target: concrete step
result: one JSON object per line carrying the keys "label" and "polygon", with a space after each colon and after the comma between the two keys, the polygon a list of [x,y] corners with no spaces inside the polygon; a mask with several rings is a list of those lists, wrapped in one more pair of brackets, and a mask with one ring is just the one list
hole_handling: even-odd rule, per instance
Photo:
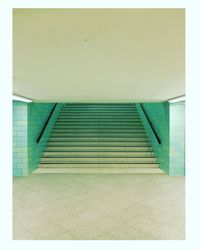
{"label": "concrete step", "polygon": [[131,118],[115,117],[105,117],[107,118],[103,117],[98,117],[94,118],[96,117],[90,118],[84,117],[80,117],[76,116],[78,117],[58,117],[57,121],[60,122],[60,121],[64,122],[65,121],[70,122],[68,121],[73,122],[71,121],[75,122],[79,121],[83,122],[87,121],[88,122],[114,122],[112,123],[119,122],[139,122],[140,120],[140,118]]}
{"label": "concrete step", "polygon": [[76,133],[68,132],[62,132],[60,133],[52,131],[51,138],[55,137],[59,138],[60,137],[64,138],[64,137],[68,138],[69,137],[95,137],[100,138],[104,137],[109,138],[138,138],[142,137],[147,138],[146,133],[142,132],[138,133],[128,133],[124,132],[119,133],[109,132],[107,133],[103,132],[99,133],[85,132],[84,133],[80,132],[74,132]]}
{"label": "concrete step", "polygon": [[112,143],[117,142],[124,142],[122,143],[131,142],[139,142],[139,141],[143,142],[147,142],[149,141],[147,137],[134,137],[130,138],[126,137],[121,137],[117,138],[111,137],[98,137],[100,138],[94,137],[73,137],[75,136],[69,137],[53,137],[51,136],[48,142],[108,142]]}
{"label": "concrete step", "polygon": [[82,174],[86,173],[93,174],[118,174],[164,174],[164,172],[159,168],[152,168],[138,167],[140,168],[135,167],[133,168],[129,167],[119,168],[115,166],[116,167],[109,167],[111,168],[105,167],[95,167],[91,168],[83,167],[75,167],[77,168],[71,167],[66,168],[64,167],[53,167],[49,168],[41,167],[37,169],[32,173],[35,174],[47,174],[51,173],[63,174],[71,174],[69,173],[78,174]]}
{"label": "concrete step", "polygon": [[95,112],[98,113],[102,112],[107,113],[132,113],[130,112],[137,114],[137,110],[136,110],[129,108],[63,108],[62,110],[61,108],[61,113],[66,112],[89,112],[87,113],[91,112]]}
{"label": "concrete step", "polygon": [[42,157],[41,159],[41,163],[52,164],[50,163],[59,164],[75,164],[79,163],[84,164],[96,164],[100,163],[105,164],[129,164],[127,163],[136,164],[145,164],[147,165],[153,163],[157,163],[157,161],[155,157],[121,157],[123,158],[117,157],[65,157],[67,156],[61,157],[52,157],[48,156],[50,157]]}
{"label": "concrete step", "polygon": [[100,127],[105,127],[107,126],[115,128],[116,126],[121,127],[126,126],[130,128],[143,127],[143,124],[140,122],[114,122],[113,124],[113,121],[108,122],[100,122],[102,121],[97,122],[81,121],[83,122],[73,121],[57,121],[55,124],[56,127],[59,126],[67,127],[72,126],[74,127],[79,126],[89,126],[94,128],[99,126]]}
{"label": "concrete step", "polygon": [[93,125],[88,125],[86,124],[78,125],[78,122],[76,125],[72,125],[65,123],[67,124],[55,124],[54,130],[55,129],[114,129],[112,130],[117,129],[124,129],[122,130],[131,129],[144,129],[143,125],[142,124],[138,125],[133,124],[129,125],[99,125],[101,124]]}
{"label": "concrete step", "polygon": [[138,112],[132,111],[114,111],[95,111],[97,110],[91,111],[86,111],[82,110],[78,111],[79,110],[74,111],[66,110],[62,110],[59,115],[62,116],[93,116],[94,114],[95,118],[97,116],[103,116],[107,117],[112,116],[130,117],[130,116],[134,117],[138,117],[139,116]]}
{"label": "concrete step", "polygon": [[55,147],[51,146],[52,147],[47,146],[45,150],[45,152],[50,152],[54,151],[63,152],[153,152],[152,149],[152,147],[147,147],[149,146],[144,147],[140,146],[141,147],[108,147],[100,147],[90,146],[91,147],[84,146],[86,147],[82,146],[83,147],[78,146],[70,147],[72,146],[66,147],[62,146],[58,147],[60,146]]}
{"label": "concrete step", "polygon": [[118,168],[122,169],[127,168],[159,168],[159,164],[155,163],[147,163],[149,164],[143,163],[121,163],[115,164],[117,163],[69,163],[54,163],[50,162],[52,163],[41,163],[40,166],[42,168],[91,168],[89,169],[96,168],[109,168],[107,169]]}
{"label": "concrete step", "polygon": [[83,141],[76,141],[72,140],[70,141],[57,141],[59,142],[53,141],[49,141],[47,144],[47,146],[59,146],[72,147],[76,146],[81,147],[89,147],[93,146],[100,147],[123,147],[146,146],[150,146],[150,144],[148,141],[144,141],[126,142],[128,141],[122,142],[118,142],[100,141],[89,141],[91,142]]}
{"label": "concrete step", "polygon": [[118,158],[123,157],[155,157],[154,152],[133,152],[102,152],[98,151],[94,152],[89,151],[88,153],[87,151],[81,152],[64,152],[56,151],[46,152],[46,150],[43,154],[43,157],[98,157],[114,157]]}
{"label": "concrete step", "polygon": [[58,132],[53,130],[51,136],[51,137],[55,138],[53,137],[61,138],[59,137],[68,138],[72,138],[70,137],[79,138],[89,138],[93,137],[94,139],[103,138],[147,138],[147,134],[144,132],[126,132],[128,133],[124,132],[126,131],[117,133],[113,131],[114,132],[86,132],[78,132],[80,131],[74,132],[67,132],[69,131],[62,132]]}
{"label": "concrete step", "polygon": [[90,114],[88,112],[87,114],[83,113],[77,113],[73,114],[69,113],[62,113],[62,111],[59,115],[59,118],[79,118],[88,119],[103,118],[107,119],[108,118],[114,118],[129,119],[133,119],[140,118],[139,114],[135,113],[135,114],[128,113],[126,114],[120,113],[113,114],[115,113],[107,113],[103,114],[99,112],[98,114],[98,112]]}
{"label": "concrete step", "polygon": [[127,109],[130,110],[136,110],[136,108],[131,106],[121,106],[115,105],[117,106],[103,105],[105,106],[101,105],[102,106],[96,105],[78,105],[76,106],[68,105],[66,106],[62,106],[62,109],[100,109],[100,110],[104,109],[108,110],[113,109],[117,109],[117,110],[121,109],[123,110]]}
{"label": "concrete step", "polygon": [[103,108],[105,109],[101,108],[102,109],[98,108],[63,108],[62,110],[61,108],[61,113],[67,112],[65,113],[72,112],[73,113],[77,112],[82,113],[80,112],[87,113],[117,113],[122,114],[122,113],[126,114],[130,113],[128,114],[134,113],[132,114],[136,114],[138,113],[137,110],[132,109],[128,108]]}
{"label": "concrete step", "polygon": [[107,129],[103,129],[93,128],[95,129],[89,128],[91,129],[83,128],[82,129],[78,128],[74,129],[76,128],[71,129],[67,128],[54,128],[52,132],[55,133],[146,133],[144,129],[143,128],[141,129],[111,129],[113,128]]}
{"label": "concrete step", "polygon": [[117,116],[126,116],[128,115],[137,116],[139,115],[137,111],[131,110],[109,109],[75,109],[63,109],[60,111],[60,115],[90,115],[88,116],[95,115],[103,115],[108,116],[112,115]]}
{"label": "concrete step", "polygon": [[105,106],[112,107],[116,107],[114,106],[120,107],[120,106],[124,107],[128,106],[129,107],[135,107],[135,105],[131,103],[112,103],[108,102],[110,103],[67,103],[63,104],[63,107],[68,106],[66,107],[70,107],[74,106],[72,107],[82,106],[80,107],[90,106],[94,107],[95,106],[101,107]]}
{"label": "concrete step", "polygon": [[94,107],[96,106],[101,107],[105,106],[112,107],[118,106],[117,107],[123,106],[121,107],[135,107],[135,105],[131,103],[113,103],[107,102],[109,103],[67,103],[63,104],[63,107],[78,107],[76,106],[85,107],[90,106]]}
{"label": "concrete step", "polygon": [[59,116],[60,119],[60,117],[67,118],[69,117],[74,118],[78,117],[85,118],[92,118],[101,117],[106,118],[110,117],[117,118],[115,117],[122,118],[138,118],[139,116],[139,114],[137,113],[106,113],[98,112],[94,112],[90,114],[91,113],[81,113],[79,112],[75,113],[61,112]]}
{"label": "concrete step", "polygon": [[83,104],[77,105],[65,105],[63,104],[62,108],[129,108],[136,109],[136,107],[131,105],[109,105],[111,104],[105,105],[93,105],[95,104],[89,105],[81,105]]}
{"label": "concrete step", "polygon": [[57,122],[61,123],[59,122],[67,123],[65,122],[69,123],[67,122],[73,123],[71,122],[75,123],[79,122],[80,123],[87,123],[85,122],[94,124],[97,123],[107,123],[115,125],[115,124],[117,125],[118,124],[123,125],[124,123],[131,124],[134,122],[136,124],[141,124],[141,120],[139,119],[131,119],[127,120],[123,119],[112,119],[106,118],[104,121],[102,118],[96,119],[98,118],[94,119],[81,119],[83,118],[77,119],[60,119],[58,118]]}

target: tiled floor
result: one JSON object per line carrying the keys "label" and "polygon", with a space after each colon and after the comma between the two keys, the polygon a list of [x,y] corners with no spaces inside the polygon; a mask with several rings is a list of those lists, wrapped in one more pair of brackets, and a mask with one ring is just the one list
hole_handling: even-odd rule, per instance
{"label": "tiled floor", "polygon": [[13,210],[14,222],[14,227],[13,238],[16,240],[24,239],[31,240],[138,240],[181,240],[185,238],[184,229],[184,177],[172,177],[160,174],[52,174],[37,174],[26,177],[14,177],[14,206]]}

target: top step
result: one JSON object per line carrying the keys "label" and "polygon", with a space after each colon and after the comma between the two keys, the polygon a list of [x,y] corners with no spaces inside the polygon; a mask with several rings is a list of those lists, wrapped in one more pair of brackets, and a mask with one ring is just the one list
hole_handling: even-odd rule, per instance
{"label": "top step", "polygon": [[134,104],[130,103],[64,103],[63,106],[135,106]]}
{"label": "top step", "polygon": [[79,106],[75,107],[71,107],[67,106],[69,107],[65,106],[67,107],[62,107],[62,110],[118,110],[122,111],[127,110],[125,111],[130,111],[137,110],[132,107],[93,107],[95,106],[88,107],[84,107],[80,106],[79,108]]}

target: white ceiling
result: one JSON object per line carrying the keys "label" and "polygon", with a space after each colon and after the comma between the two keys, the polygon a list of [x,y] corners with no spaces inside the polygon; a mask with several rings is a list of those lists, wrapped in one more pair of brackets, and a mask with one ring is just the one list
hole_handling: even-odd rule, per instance
{"label": "white ceiling", "polygon": [[45,102],[151,102],[163,101],[176,96],[184,95],[185,91],[184,86],[184,9],[178,9],[14,9],[14,23],[13,26],[14,45],[13,93],[31,98],[36,101]]}

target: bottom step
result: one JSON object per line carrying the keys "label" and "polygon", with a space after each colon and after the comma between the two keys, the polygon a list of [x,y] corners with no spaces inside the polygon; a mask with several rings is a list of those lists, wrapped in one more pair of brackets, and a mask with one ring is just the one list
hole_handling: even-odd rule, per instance
{"label": "bottom step", "polygon": [[116,168],[102,167],[103,168],[97,167],[92,168],[90,167],[85,167],[73,168],[75,167],[69,168],[71,167],[65,168],[58,168],[60,167],[54,168],[42,168],[40,167],[33,172],[33,174],[42,174],[57,173],[61,174],[78,173],[76,174],[85,173],[92,173],[90,174],[97,173],[133,173],[142,174],[140,173],[147,174],[164,174],[164,172],[159,168],[135,168],[127,168],[129,167],[120,168],[114,167]]}

